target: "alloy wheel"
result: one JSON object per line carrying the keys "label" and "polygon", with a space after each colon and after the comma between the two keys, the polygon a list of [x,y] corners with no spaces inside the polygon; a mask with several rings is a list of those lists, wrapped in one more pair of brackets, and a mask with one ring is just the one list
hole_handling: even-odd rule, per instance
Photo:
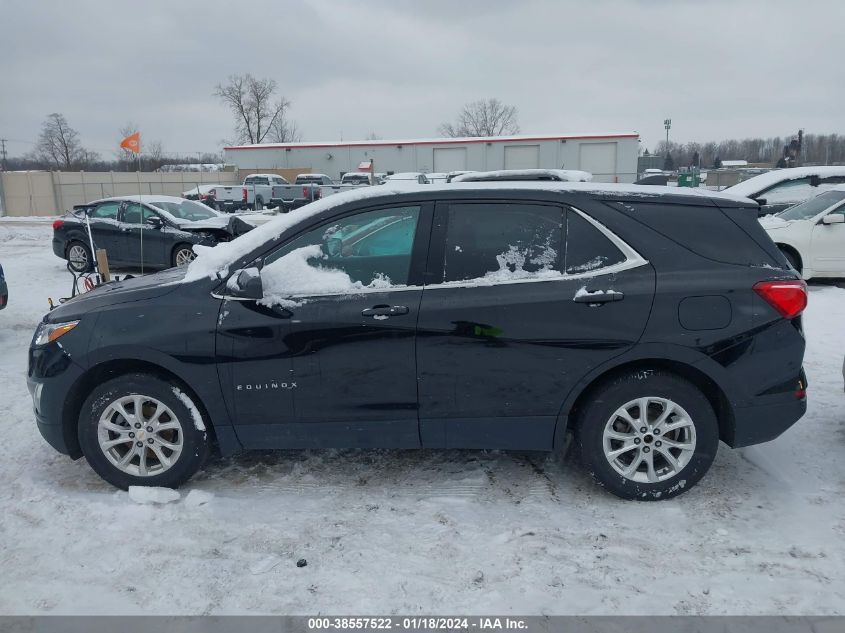
{"label": "alloy wheel", "polygon": [[603,432],[603,448],[605,457],[616,472],[630,480],[643,483],[655,483],[670,479],[682,471],[695,453],[696,441],[695,423],[681,406],[669,399],[658,397],[641,397],[625,404],[615,411],[607,422]]}
{"label": "alloy wheel", "polygon": [[181,423],[172,411],[159,400],[145,395],[133,394],[119,398],[108,405],[98,420],[97,437],[100,448],[110,463],[122,472],[139,477],[155,476],[165,472],[176,463],[182,452],[184,437]]}
{"label": "alloy wheel", "polygon": [[176,253],[175,258],[176,266],[183,266],[189,263],[195,259],[196,255],[191,248],[180,248]]}
{"label": "alloy wheel", "polygon": [[85,270],[88,266],[88,255],[84,246],[77,244],[73,244],[68,250],[68,260],[72,265],[75,270]]}

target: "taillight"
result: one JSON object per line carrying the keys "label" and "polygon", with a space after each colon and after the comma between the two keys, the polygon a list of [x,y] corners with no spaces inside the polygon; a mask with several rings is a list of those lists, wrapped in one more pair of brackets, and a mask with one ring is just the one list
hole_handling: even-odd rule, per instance
{"label": "taillight", "polygon": [[306,186],[303,186],[302,191],[303,198],[308,199],[310,196],[310,187]]}
{"label": "taillight", "polygon": [[54,231],[58,230],[62,225],[63,227],[64,221],[60,219],[55,221],[54,221],[52,225]]}
{"label": "taillight", "polygon": [[808,298],[806,281],[800,280],[784,280],[782,281],[762,281],[754,285],[753,290],[779,312],[784,318],[789,319],[795,318],[803,312],[807,305]]}
{"label": "taillight", "polygon": [[248,198],[247,190],[248,189],[244,188],[242,190],[242,201],[245,202],[246,202]]}

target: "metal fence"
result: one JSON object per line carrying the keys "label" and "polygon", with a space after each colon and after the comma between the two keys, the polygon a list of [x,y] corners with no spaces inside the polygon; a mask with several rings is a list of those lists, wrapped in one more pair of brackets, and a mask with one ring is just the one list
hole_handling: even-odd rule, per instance
{"label": "metal fence", "polygon": [[51,216],[60,214],[76,205],[107,197],[124,195],[153,194],[178,196],[192,188],[204,184],[217,184],[230,185],[239,183],[238,174],[230,171],[210,172],[55,172],[30,171],[26,172],[0,172],[0,216]]}

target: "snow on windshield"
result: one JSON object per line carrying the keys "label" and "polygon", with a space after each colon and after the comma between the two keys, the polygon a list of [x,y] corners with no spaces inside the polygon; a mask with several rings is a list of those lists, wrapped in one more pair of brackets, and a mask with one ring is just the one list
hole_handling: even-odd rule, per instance
{"label": "snow on windshield", "polygon": [[353,281],[346,272],[320,264],[320,260],[328,260],[320,245],[311,245],[296,249],[263,267],[260,273],[264,297],[259,303],[266,305],[299,305],[291,298],[324,295],[344,295],[369,290],[387,289],[393,287],[389,278],[382,274],[376,275],[369,284]]}

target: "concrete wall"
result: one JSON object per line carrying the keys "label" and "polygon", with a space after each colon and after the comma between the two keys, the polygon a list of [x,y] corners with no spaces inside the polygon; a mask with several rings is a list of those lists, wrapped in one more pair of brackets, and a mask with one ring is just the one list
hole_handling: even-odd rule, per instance
{"label": "concrete wall", "polygon": [[122,195],[145,194],[162,194],[179,196],[183,192],[199,184],[230,184],[241,183],[236,172],[179,172],[173,173],[139,172],[46,172],[32,171],[28,172],[0,172],[0,216],[49,216],[58,215],[78,204],[82,204],[101,198]]}
{"label": "concrete wall", "polygon": [[237,166],[241,173],[256,171],[276,171],[280,173],[298,166],[310,165],[310,171],[327,174],[334,179],[339,179],[342,173],[357,170],[358,164],[373,159],[375,172],[431,172],[434,168],[434,153],[436,149],[460,147],[466,148],[466,169],[486,171],[505,168],[505,146],[539,145],[539,168],[581,169],[581,145],[599,142],[616,144],[616,167],[604,173],[594,173],[594,180],[601,182],[634,182],[637,172],[638,139],[630,137],[612,137],[599,140],[573,139],[495,141],[491,142],[400,144],[362,144],[278,147],[231,149],[224,150],[226,162]]}

